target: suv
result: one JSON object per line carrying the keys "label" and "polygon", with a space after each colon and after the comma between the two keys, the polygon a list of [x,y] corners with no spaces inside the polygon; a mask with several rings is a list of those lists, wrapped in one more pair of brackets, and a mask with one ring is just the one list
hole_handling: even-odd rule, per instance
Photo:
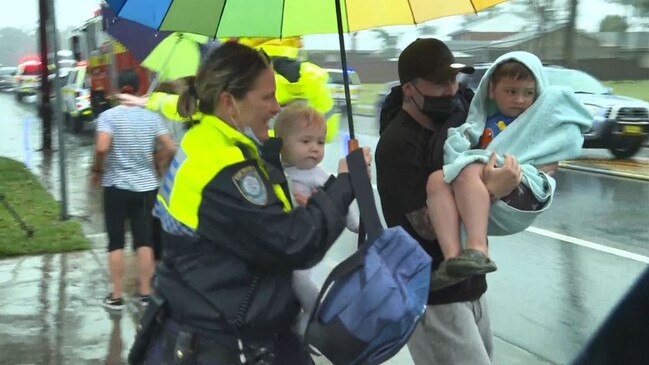
{"label": "suv", "polygon": [[0,90],[11,89],[15,88],[15,76],[17,71],[16,67],[0,67]]}
{"label": "suv", "polygon": [[83,130],[85,121],[92,120],[93,114],[91,106],[91,94],[90,75],[87,75],[86,62],[79,62],[76,67],[70,70],[67,77],[67,84],[61,89],[62,101],[62,110],[65,116],[66,126],[71,126],[74,132],[78,133]]}
{"label": "suv", "polygon": [[[649,133],[649,103],[630,97],[615,95],[597,79],[583,71],[551,65],[545,65],[545,71],[550,85],[568,86],[574,90],[576,98],[593,114],[593,127],[584,134],[584,148],[607,148],[616,158],[627,158],[636,154],[641,148]],[[491,64],[475,64],[475,73],[470,75],[464,74],[458,74],[458,82],[464,82],[475,91],[484,75]]]}
{"label": "suv", "polygon": [[[345,98],[343,74],[341,69],[329,69],[324,69],[329,75],[328,85],[331,91],[336,106],[342,109],[346,108],[346,102]],[[354,104],[358,101],[361,88],[361,82],[356,72],[348,68],[347,73],[349,78],[351,103]]]}

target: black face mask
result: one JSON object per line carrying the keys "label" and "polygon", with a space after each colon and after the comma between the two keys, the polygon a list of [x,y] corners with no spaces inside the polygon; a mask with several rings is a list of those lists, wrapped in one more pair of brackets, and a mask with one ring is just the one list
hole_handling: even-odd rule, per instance
{"label": "black face mask", "polygon": [[413,85],[415,89],[423,98],[423,106],[420,107],[413,99],[413,101],[419,110],[425,115],[432,119],[434,124],[444,124],[459,104],[459,97],[457,93],[452,96],[441,96],[435,97],[422,94],[417,87]]}

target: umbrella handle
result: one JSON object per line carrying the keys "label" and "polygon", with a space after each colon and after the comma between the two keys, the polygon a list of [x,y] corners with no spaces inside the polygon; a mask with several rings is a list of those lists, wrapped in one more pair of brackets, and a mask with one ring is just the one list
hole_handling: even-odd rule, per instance
{"label": "umbrella handle", "polygon": [[359,148],[359,141],[356,139],[349,139],[348,142],[348,151],[351,152]]}

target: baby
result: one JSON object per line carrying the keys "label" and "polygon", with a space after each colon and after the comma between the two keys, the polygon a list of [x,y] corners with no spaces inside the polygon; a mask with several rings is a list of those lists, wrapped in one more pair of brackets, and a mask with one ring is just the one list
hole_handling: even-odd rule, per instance
{"label": "baby", "polygon": [[[305,206],[310,196],[317,187],[322,187],[330,177],[319,165],[323,158],[326,133],[326,126],[324,118],[316,109],[301,102],[293,102],[282,109],[278,115],[274,127],[275,136],[282,139],[281,157],[295,203],[301,206]],[[296,330],[300,335],[304,333],[310,314],[313,310],[319,291],[317,287],[310,278],[310,269],[293,271],[293,289],[304,310],[297,321]],[[358,232],[359,218],[355,205],[351,205],[346,218],[346,227],[354,232]]]}

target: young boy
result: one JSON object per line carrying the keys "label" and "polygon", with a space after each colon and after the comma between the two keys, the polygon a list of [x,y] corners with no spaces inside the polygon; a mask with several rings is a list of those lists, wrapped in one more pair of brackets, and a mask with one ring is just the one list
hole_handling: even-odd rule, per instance
{"label": "young boy", "polygon": [[[535,55],[525,52],[511,52],[499,58],[486,73],[471,104],[467,122],[460,127],[449,130],[449,137],[445,144],[445,164],[443,170],[432,172],[427,185],[427,202],[429,215],[445,259],[433,276],[430,289],[436,290],[452,285],[473,275],[490,273],[498,268],[488,256],[486,235],[505,235],[519,232],[530,226],[536,216],[549,207],[556,182],[546,173],[555,169],[559,160],[579,156],[583,141],[582,130],[589,128],[592,117],[575,98],[572,91],[548,86],[541,61]],[[495,196],[483,182],[483,177],[495,164],[513,166],[519,164],[521,184],[506,196]],[[462,251],[461,222],[466,230],[466,249]]]}
{"label": "young boy", "polygon": [[[305,206],[310,196],[316,188],[324,185],[330,176],[319,165],[323,158],[326,133],[326,124],[323,116],[314,108],[302,102],[293,102],[282,109],[276,119],[274,127],[275,136],[282,139],[281,157],[291,190],[294,196],[294,203],[301,206]],[[311,280],[310,275],[310,269],[293,271],[293,289],[304,310],[297,322],[296,330],[300,335],[304,333],[311,312],[313,311],[319,290]],[[359,220],[358,213],[352,204],[346,218],[346,225],[352,232],[358,232]]]}

